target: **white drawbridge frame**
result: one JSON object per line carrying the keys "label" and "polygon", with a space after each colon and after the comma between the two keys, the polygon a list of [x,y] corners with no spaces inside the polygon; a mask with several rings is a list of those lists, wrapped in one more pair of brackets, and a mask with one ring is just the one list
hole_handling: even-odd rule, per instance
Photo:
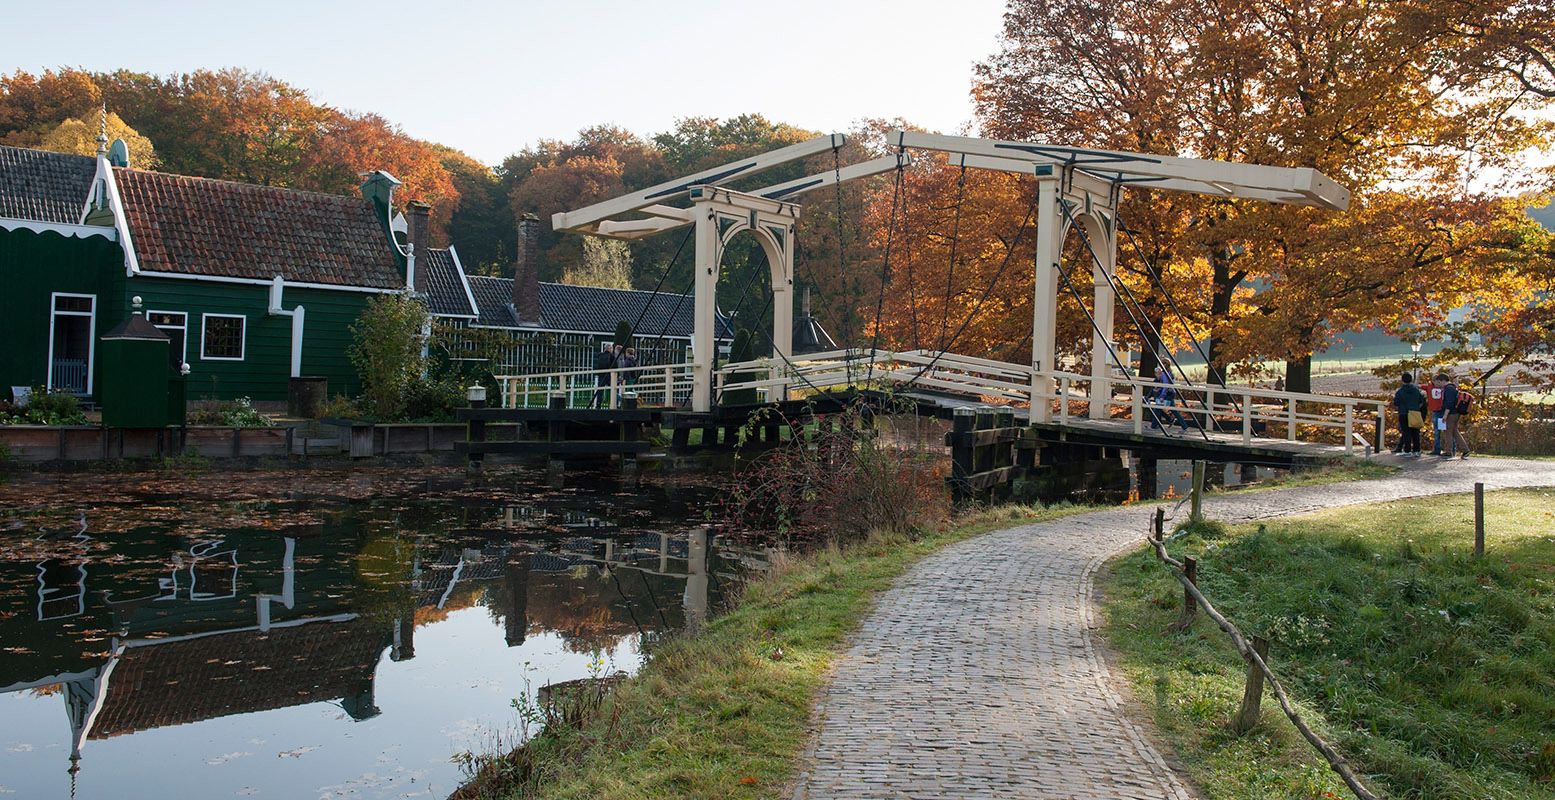
{"label": "white drawbridge frame", "polygon": [[[909,150],[944,152],[952,165],[1032,175],[1037,182],[1036,241],[1031,400],[1033,422],[1048,422],[1057,370],[1055,336],[1060,252],[1070,226],[1079,226],[1094,249],[1094,321],[1089,414],[1104,417],[1113,388],[1109,363],[1116,299],[1113,288],[1117,255],[1117,210],[1124,190],[1162,190],[1342,210],[1348,209],[1349,190],[1317,170],[926,133],[898,130],[888,136],[895,153],[749,192],[734,191],[721,184],[817,154],[839,151],[848,138],[834,133],[682,177],[577,210],[554,214],[555,230],[632,240],[695,225],[695,258],[692,409],[710,411],[712,400],[716,289],[722,255],[732,237],[748,230],[758,239],[769,261],[774,295],[774,358],[791,356],[794,231],[802,208],[791,200],[811,190],[889,172],[907,164]],[[780,380],[768,397],[785,398],[787,386]]]}

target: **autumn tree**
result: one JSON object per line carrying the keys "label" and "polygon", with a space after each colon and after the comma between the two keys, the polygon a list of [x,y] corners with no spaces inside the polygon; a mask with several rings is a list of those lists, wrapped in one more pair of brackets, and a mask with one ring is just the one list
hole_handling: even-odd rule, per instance
{"label": "autumn tree", "polygon": [[582,240],[583,259],[578,266],[563,273],[562,282],[567,284],[618,289],[631,289],[631,255],[628,245],[623,241],[598,237],[587,237]]}
{"label": "autumn tree", "polygon": [[[1463,296],[1456,275],[1497,269],[1503,260],[1470,243],[1478,232],[1504,226],[1506,209],[1464,188],[1474,167],[1494,166],[1510,178],[1498,195],[1538,188],[1516,154],[1548,140],[1548,126],[1529,114],[1546,100],[1528,85],[1542,51],[1537,36],[1499,47],[1485,43],[1531,5],[1513,0],[1474,4],[1445,0],[1402,0],[1364,5],[1335,0],[1294,5],[1273,0],[1175,0],[1154,4],[1038,0],[1011,4],[1001,51],[980,68],[976,97],[985,129],[993,135],[1320,169],[1354,190],[1355,212],[1342,214],[1212,198],[1148,198],[1166,209],[1144,217],[1154,229],[1145,232],[1167,272],[1203,275],[1207,290],[1183,298],[1197,325],[1211,333],[1212,360],[1285,358],[1290,389],[1309,387],[1311,358],[1342,325],[1377,324],[1392,329],[1417,318],[1420,307],[1452,306]],[[1125,209],[1125,222],[1140,228],[1137,197]],[[1441,279],[1419,281],[1437,263]],[[1509,53],[1526,57],[1516,67]]]}
{"label": "autumn tree", "polygon": [[159,164],[153,143],[129,126],[116,113],[108,112],[105,120],[101,118],[95,121],[77,118],[66,119],[42,137],[38,145],[40,149],[79,155],[95,155],[99,145],[98,138],[105,134],[108,141],[123,140],[129,152],[132,166],[144,169],[155,169]]}

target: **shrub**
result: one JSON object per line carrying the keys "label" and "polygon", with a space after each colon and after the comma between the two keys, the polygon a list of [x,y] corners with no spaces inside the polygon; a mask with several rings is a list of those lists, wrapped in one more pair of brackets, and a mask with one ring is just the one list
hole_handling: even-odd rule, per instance
{"label": "shrub", "polygon": [[360,416],[361,412],[356,401],[343,394],[337,394],[322,404],[319,410],[319,419],[337,418],[342,419],[352,419]]}
{"label": "shrub", "polygon": [[27,406],[23,408],[9,407],[9,410],[0,409],[0,424],[63,425],[79,425],[87,423],[87,419],[79,400],[75,395],[63,392],[46,392],[41,388],[35,388]]}
{"label": "shrub", "polygon": [[404,400],[404,417],[412,420],[435,421],[448,421],[453,419],[455,409],[460,408],[464,403],[464,388],[455,380],[447,378],[439,379],[435,378],[417,377],[407,385]]}
{"label": "shrub", "polygon": [[407,389],[424,374],[423,337],[429,318],[425,308],[408,293],[374,295],[352,327],[353,340],[348,353],[362,385],[361,407],[370,417],[386,421],[400,418],[405,411]]}
{"label": "shrub", "polygon": [[266,417],[255,410],[250,399],[245,397],[234,400],[218,402],[189,412],[187,422],[192,425],[209,425],[239,427],[270,427],[274,424]]}
{"label": "shrub", "polygon": [[[775,530],[786,537],[831,542],[858,539],[873,531],[911,534],[943,521],[950,509],[942,459],[927,445],[929,439],[914,421],[910,435],[886,437],[873,428],[874,414],[869,408],[856,404],[831,419],[834,424],[809,428],[806,433],[752,459],[736,472],[738,485],[727,503],[730,516],[740,526]],[[768,408],[752,416],[748,429],[770,423],[776,410]]]}

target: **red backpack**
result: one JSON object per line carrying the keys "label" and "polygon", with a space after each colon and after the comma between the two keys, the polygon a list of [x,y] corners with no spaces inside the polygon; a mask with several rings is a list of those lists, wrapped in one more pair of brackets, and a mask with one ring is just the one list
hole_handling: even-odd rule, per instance
{"label": "red backpack", "polygon": [[1469,414],[1473,406],[1474,398],[1472,394],[1460,388],[1457,395],[1457,398],[1453,413],[1461,416],[1465,416]]}

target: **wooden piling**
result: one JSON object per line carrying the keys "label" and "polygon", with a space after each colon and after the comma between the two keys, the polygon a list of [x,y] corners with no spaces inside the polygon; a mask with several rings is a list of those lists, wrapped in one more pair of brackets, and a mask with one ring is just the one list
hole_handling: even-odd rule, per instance
{"label": "wooden piling", "polygon": [[[467,427],[467,441],[473,444],[478,444],[486,442],[486,425],[483,419],[476,418],[468,420]],[[467,457],[467,471],[472,472],[480,472],[483,466],[484,453],[477,447],[472,447]],[[484,409],[487,404],[483,390],[470,399],[470,408],[475,409]]]}

